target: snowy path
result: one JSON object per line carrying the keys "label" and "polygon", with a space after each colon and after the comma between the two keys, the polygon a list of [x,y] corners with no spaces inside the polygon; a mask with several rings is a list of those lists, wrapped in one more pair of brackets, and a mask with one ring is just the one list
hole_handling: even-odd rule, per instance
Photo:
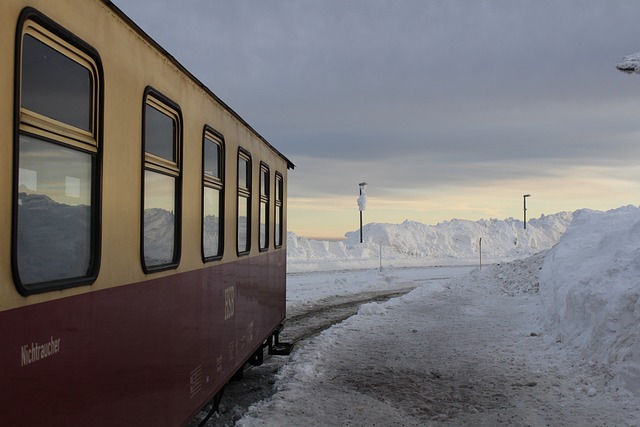
{"label": "snowy path", "polygon": [[238,424],[244,426],[326,426],[341,425],[364,426],[460,425],[479,426],[511,425],[516,426],[639,426],[638,400],[612,388],[611,376],[605,369],[581,363],[576,355],[561,349],[541,332],[537,315],[538,295],[519,293],[508,296],[491,274],[475,273],[445,283],[427,282],[409,294],[383,304],[369,304],[362,307],[359,314],[328,330],[298,350],[279,375],[276,394],[253,407]]}

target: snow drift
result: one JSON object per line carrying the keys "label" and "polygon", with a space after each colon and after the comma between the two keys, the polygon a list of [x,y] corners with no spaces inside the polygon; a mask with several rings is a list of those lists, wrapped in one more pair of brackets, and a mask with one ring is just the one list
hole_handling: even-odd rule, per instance
{"label": "snow drift", "polygon": [[477,278],[483,277],[495,282],[508,295],[522,293],[539,295],[541,325],[550,341],[550,345],[558,345],[578,350],[584,359],[596,365],[605,367],[614,382],[638,396],[640,392],[640,209],[632,205],[605,212],[584,209],[574,212],[572,222],[554,247],[527,258],[498,264],[486,269],[480,274],[476,271],[473,275]]}
{"label": "snow drift", "polygon": [[579,349],[590,361],[608,366],[624,387],[640,395],[640,208],[629,206],[606,212],[583,210],[574,212],[574,220],[558,244],[545,256],[539,276],[544,323],[557,341]]}
{"label": "snow drift", "polygon": [[288,233],[288,265],[290,271],[305,270],[313,262],[313,269],[368,267],[376,267],[381,260],[387,266],[454,264],[467,264],[479,262],[480,252],[480,241],[482,237],[482,258],[488,262],[510,260],[526,257],[552,247],[558,240],[572,220],[572,213],[563,212],[530,220],[525,231],[521,220],[510,218],[503,220],[494,219],[474,221],[455,219],[443,222],[433,226],[407,220],[400,224],[370,223],[363,227],[363,243],[359,244],[359,230],[347,233],[344,241],[335,242],[312,240],[297,236],[292,233]]}

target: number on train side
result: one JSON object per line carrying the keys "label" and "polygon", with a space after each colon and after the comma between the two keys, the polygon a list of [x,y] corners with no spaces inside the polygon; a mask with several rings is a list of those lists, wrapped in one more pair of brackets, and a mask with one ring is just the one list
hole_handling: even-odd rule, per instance
{"label": "number on train side", "polygon": [[235,285],[225,288],[224,293],[225,315],[224,319],[227,320],[234,316],[235,309]]}

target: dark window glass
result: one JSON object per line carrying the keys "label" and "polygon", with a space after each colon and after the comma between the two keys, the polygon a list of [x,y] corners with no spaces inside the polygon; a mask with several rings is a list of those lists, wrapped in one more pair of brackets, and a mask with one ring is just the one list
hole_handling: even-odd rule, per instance
{"label": "dark window glass", "polygon": [[275,193],[276,191],[275,197],[277,202],[282,202],[282,178],[278,173],[276,176],[276,184]]}
{"label": "dark window glass", "polygon": [[22,88],[21,101],[22,107],[53,119],[87,131],[92,131],[92,92],[93,84],[91,72],[85,67],[29,35],[25,35],[23,40],[22,53]]}
{"label": "dark window glass", "polygon": [[20,135],[19,142],[18,177],[17,254],[17,266],[21,283],[27,288],[34,284],[56,280],[80,278],[88,275],[96,246],[92,241],[93,216],[92,211],[92,179],[94,164],[93,155],[25,135]]}
{"label": "dark window glass", "polygon": [[238,188],[248,188],[249,177],[248,174],[249,170],[248,165],[248,160],[242,157],[240,157],[238,161]]}
{"label": "dark window glass", "polygon": [[174,162],[176,161],[176,148],[175,144],[176,138],[176,121],[171,117],[146,103],[145,114],[145,149],[147,153],[150,153],[168,160]]}
{"label": "dark window glass", "polygon": [[268,196],[268,185],[269,183],[268,170],[263,169],[261,170],[260,189],[260,195],[266,197]]}
{"label": "dark window glass", "polygon": [[220,178],[220,146],[216,143],[212,141],[205,137],[204,152],[204,173],[212,177]]}

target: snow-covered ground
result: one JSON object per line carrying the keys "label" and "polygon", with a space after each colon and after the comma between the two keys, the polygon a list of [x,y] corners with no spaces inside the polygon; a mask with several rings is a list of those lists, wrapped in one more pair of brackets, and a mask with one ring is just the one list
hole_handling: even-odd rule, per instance
{"label": "snow-covered ground", "polygon": [[[317,242],[289,235],[288,310],[341,293],[418,286],[412,292],[384,303],[363,304],[357,314],[298,347],[278,375],[273,396],[254,405],[237,424],[242,426],[359,425],[438,425],[627,426],[640,425],[640,219],[640,208],[629,206],[606,212],[583,210],[570,214],[551,215],[529,223],[526,232],[517,220],[472,222],[454,220],[432,227],[410,222],[397,225],[370,224],[365,229],[365,244],[359,244],[359,232],[350,233],[345,242]],[[480,236],[484,260],[512,260],[478,268]],[[381,246],[383,267],[379,269]]]}

